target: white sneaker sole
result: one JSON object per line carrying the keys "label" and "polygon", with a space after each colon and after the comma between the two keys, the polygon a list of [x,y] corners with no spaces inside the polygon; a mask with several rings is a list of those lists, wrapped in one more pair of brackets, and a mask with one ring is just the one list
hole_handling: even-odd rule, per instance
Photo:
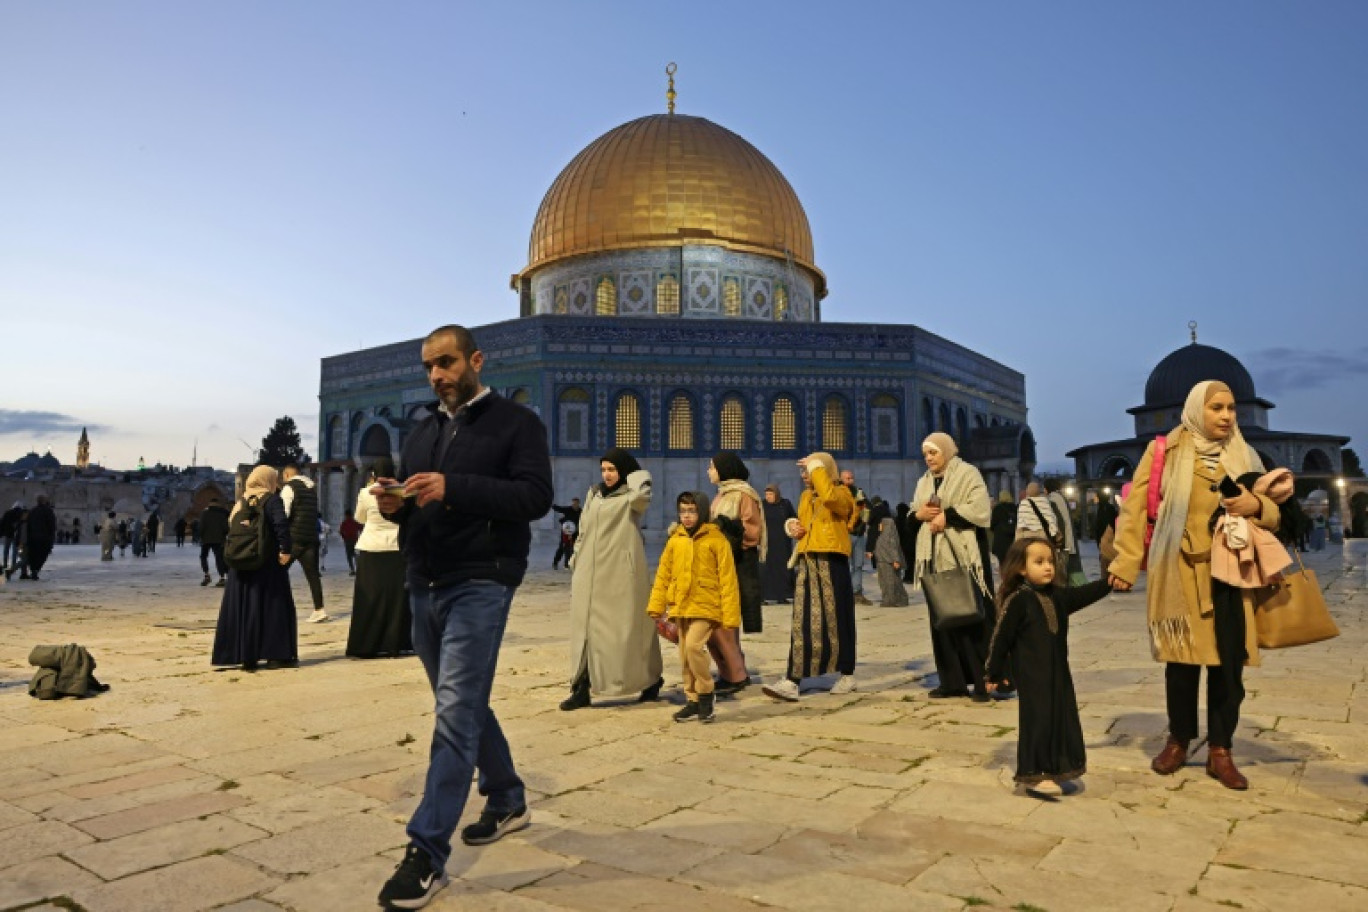
{"label": "white sneaker sole", "polygon": [[530,826],[531,814],[529,809],[520,817],[514,818],[495,830],[490,836],[481,838],[466,838],[463,834],[461,838],[463,843],[470,846],[478,846],[487,845],[497,841],[505,836],[522,830]]}
{"label": "white sneaker sole", "polygon": [[421,909],[427,905],[437,893],[450,884],[449,876],[443,872],[440,876],[436,877],[423,896],[410,899],[399,899],[389,900],[383,907],[389,909],[410,910]]}
{"label": "white sneaker sole", "polygon": [[761,691],[772,698],[787,702],[797,702],[799,699],[799,695],[784,693],[765,685]]}

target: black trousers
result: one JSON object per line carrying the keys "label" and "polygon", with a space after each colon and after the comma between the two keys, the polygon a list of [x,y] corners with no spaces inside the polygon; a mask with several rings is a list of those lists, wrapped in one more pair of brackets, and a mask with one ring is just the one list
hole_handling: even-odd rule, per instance
{"label": "black trousers", "polygon": [[209,575],[208,555],[212,552],[215,559],[215,567],[219,577],[227,577],[227,567],[224,557],[224,547],[222,543],[213,544],[201,543],[200,563],[205,576]]}
{"label": "black trousers", "polygon": [[348,564],[350,572],[354,573],[356,568],[355,565],[355,541],[343,541],[345,554]]}
{"label": "black trousers", "polygon": [[557,567],[563,558],[567,564],[574,550],[574,538],[567,542],[562,539],[553,558],[553,568]]}
{"label": "black trousers", "polygon": [[315,610],[322,610],[324,605],[319,566],[319,542],[314,542],[309,544],[297,545],[292,548],[291,556],[301,566],[310,590]]}
{"label": "black trousers", "polygon": [[[1175,739],[1182,741],[1194,740],[1198,734],[1198,704],[1200,679],[1204,666],[1168,663],[1165,670],[1166,698],[1170,732]],[[1207,667],[1207,712],[1208,742],[1210,746],[1230,748],[1239,719],[1242,691],[1237,696],[1228,684],[1226,671],[1218,666]]]}

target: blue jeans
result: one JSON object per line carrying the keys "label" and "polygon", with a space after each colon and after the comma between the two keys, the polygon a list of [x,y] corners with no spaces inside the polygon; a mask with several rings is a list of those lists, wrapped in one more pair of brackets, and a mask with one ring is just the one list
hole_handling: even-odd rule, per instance
{"label": "blue jeans", "polygon": [[491,581],[476,580],[439,588],[414,590],[410,595],[413,618],[413,643],[435,694],[435,724],[423,797],[406,830],[412,843],[426,851],[437,868],[443,868],[451,853],[451,838],[464,810],[474,769],[479,769],[479,794],[486,796],[486,810],[503,814],[525,806],[524,784],[516,773],[509,746],[489,704],[499,650],[515,588]]}
{"label": "blue jeans", "polygon": [[852,550],[850,561],[850,574],[853,593],[858,596],[862,594],[863,565],[865,560],[866,535],[857,536],[852,534],[850,538]]}

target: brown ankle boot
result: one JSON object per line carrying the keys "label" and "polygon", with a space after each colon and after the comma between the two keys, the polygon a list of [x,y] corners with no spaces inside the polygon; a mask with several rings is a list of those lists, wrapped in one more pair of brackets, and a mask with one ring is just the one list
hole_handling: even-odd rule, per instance
{"label": "brown ankle boot", "polygon": [[1170,735],[1164,748],[1153,760],[1151,764],[1152,770],[1161,775],[1172,775],[1184,766],[1187,756],[1189,742],[1185,740],[1179,740]]}
{"label": "brown ankle boot", "polygon": [[1218,780],[1224,787],[1234,790],[1247,790],[1248,782],[1245,776],[1239,772],[1234,763],[1229,748],[1209,747],[1206,771],[1209,776]]}

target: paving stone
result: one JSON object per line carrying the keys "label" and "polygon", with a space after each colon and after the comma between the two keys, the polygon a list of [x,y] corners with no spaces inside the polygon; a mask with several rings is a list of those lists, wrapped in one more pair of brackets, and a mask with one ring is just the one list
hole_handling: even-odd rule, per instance
{"label": "paving stone", "polygon": [[329,819],[372,809],[379,803],[349,790],[333,787],[319,789],[300,787],[299,792],[268,800],[259,801],[235,808],[228,814],[233,818],[273,834],[283,833],[303,826],[326,825]]}
{"label": "paving stone", "polygon": [[713,912],[759,912],[763,907],[753,902],[718,891],[701,891],[684,883],[654,879],[605,865],[585,863],[563,872],[555,874],[519,891],[518,896],[537,900],[555,907],[597,912],[609,909],[625,912],[698,912],[701,908]]}
{"label": "paving stone", "polygon": [[71,850],[93,841],[90,836],[61,822],[41,820],[38,822],[18,825],[0,831],[0,863],[11,865]]}
{"label": "paving stone", "polygon": [[81,820],[73,825],[100,840],[112,839],[175,822],[216,814],[243,805],[248,799],[230,792],[215,791],[198,793],[140,806],[112,814]]}
{"label": "paving stone", "polygon": [[1368,839],[1361,824],[1353,825],[1301,814],[1279,813],[1241,822],[1215,859],[1218,864],[1285,873],[1368,888]]}
{"label": "paving stone", "polygon": [[275,881],[254,866],[229,856],[203,857],[132,876],[107,884],[86,886],[72,891],[72,899],[91,912],[146,912],[163,909],[190,912],[213,908],[252,896],[270,888]]}
{"label": "paving stone", "polygon": [[355,860],[359,860],[407,843],[408,839],[402,828],[375,814],[357,813],[333,818],[327,826],[303,827],[239,847],[234,853],[280,874],[311,874]]}
{"label": "paving stone", "polygon": [[42,857],[0,869],[0,908],[9,909],[46,899],[67,896],[72,890],[100,883],[99,879],[76,865],[54,855]]}
{"label": "paving stone", "polygon": [[1198,886],[1198,896],[1230,908],[1240,908],[1262,912],[1286,912],[1290,909],[1313,909],[1317,912],[1360,912],[1368,907],[1368,891],[1345,883],[1338,876],[1334,882],[1289,874],[1237,868],[1217,864],[1211,866]]}
{"label": "paving stone", "polygon": [[264,831],[248,826],[221,815],[202,819],[188,820],[65,851],[68,858],[109,881],[133,873],[171,864],[211,853],[218,853],[267,836]]}

